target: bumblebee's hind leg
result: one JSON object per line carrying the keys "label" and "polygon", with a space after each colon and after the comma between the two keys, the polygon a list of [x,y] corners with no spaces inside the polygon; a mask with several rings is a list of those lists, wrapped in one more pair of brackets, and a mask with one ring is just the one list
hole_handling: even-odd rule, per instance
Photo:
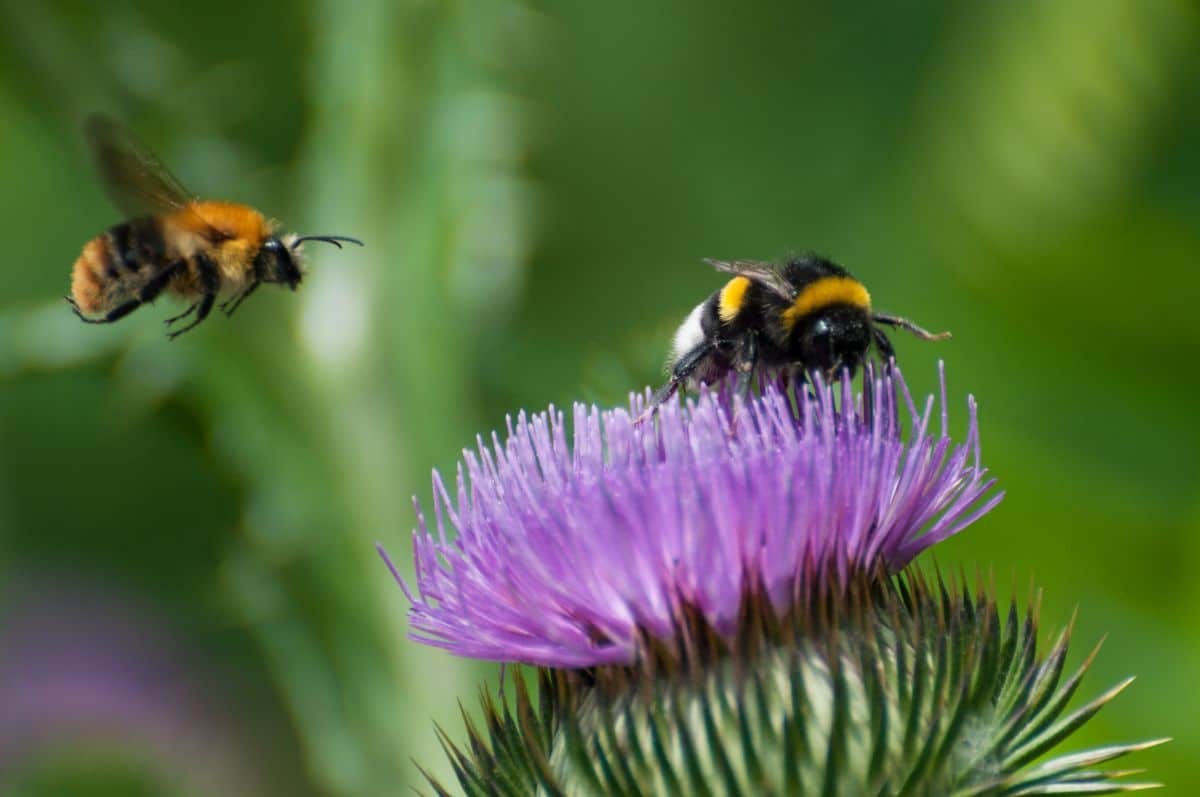
{"label": "bumblebee's hind leg", "polygon": [[106,324],[115,322],[137,309],[143,303],[137,299],[130,300],[118,306],[100,318],[91,318],[85,315],[73,298],[69,296],[64,297],[70,306],[75,316],[85,323],[90,324]]}
{"label": "bumblebee's hind leg", "polygon": [[679,388],[714,351],[714,347],[710,343],[705,342],[691,350],[673,364],[668,382],[654,392],[646,409],[633,423],[640,424],[655,413],[660,405],[666,402],[677,392]]}
{"label": "bumblebee's hind leg", "polygon": [[137,297],[121,304],[100,318],[89,318],[84,315],[74,300],[70,296],[66,298],[76,316],[86,323],[95,324],[103,324],[112,323],[130,314],[144,304],[152,302],[157,298],[173,278],[181,272],[186,266],[185,261],[179,260],[169,265],[153,276],[139,289]]}

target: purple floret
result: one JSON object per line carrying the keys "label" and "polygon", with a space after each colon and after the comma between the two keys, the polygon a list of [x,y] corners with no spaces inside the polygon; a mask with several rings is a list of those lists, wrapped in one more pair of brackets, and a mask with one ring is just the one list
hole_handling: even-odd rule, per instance
{"label": "purple floret", "polygon": [[900,375],[874,378],[867,407],[847,379],[831,387],[818,386],[812,396],[774,383],[744,401],[726,387],[685,404],[664,404],[654,421],[634,425],[646,400],[635,396],[628,411],[575,405],[569,432],[563,413],[555,410],[509,420],[506,438],[464,453],[453,498],[438,474],[434,475],[435,534],[421,515],[415,537],[416,591],[408,590],[413,639],[466,657],[568,668],[635,663],[648,637],[670,641],[684,609],[700,615],[719,635],[734,636],[740,606],[749,589],[763,590],[779,613],[790,607],[799,580],[822,572],[833,578],[881,566],[897,571],[924,550],[965,528],[1002,499],[980,465],[976,407],[970,398],[967,441],[956,445],[947,435],[945,384],[941,376],[941,433],[930,433],[934,396],[918,411]]}

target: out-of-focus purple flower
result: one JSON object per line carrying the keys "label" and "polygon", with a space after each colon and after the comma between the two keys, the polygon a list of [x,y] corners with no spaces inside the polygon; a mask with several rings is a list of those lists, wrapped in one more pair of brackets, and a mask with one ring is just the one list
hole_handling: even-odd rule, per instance
{"label": "out-of-focus purple flower", "polygon": [[21,578],[0,590],[0,774],[12,773],[50,751],[102,750],[143,763],[146,773],[205,792],[235,795],[256,793],[255,777],[239,754],[238,728],[224,711],[187,656],[167,630],[146,611],[101,586],[87,583],[70,573]]}
{"label": "out-of-focus purple flower", "polygon": [[[799,594],[797,581],[815,573],[839,575],[880,566],[898,570],[920,552],[963,529],[1001,500],[980,465],[976,409],[972,398],[966,442],[956,445],[947,435],[945,381],[941,375],[941,433],[932,433],[934,396],[918,411],[899,373],[870,380],[868,402],[855,396],[849,380],[808,393],[772,384],[744,402],[725,386],[682,407],[673,402],[662,407],[655,422],[635,424],[645,398],[635,397],[628,412],[575,405],[570,434],[562,412],[554,410],[509,421],[507,438],[464,453],[454,498],[434,473],[436,535],[421,516],[414,537],[417,590],[408,590],[413,638],[463,656],[557,667],[634,663],[647,636],[668,641],[676,634],[683,609],[699,614],[717,633],[732,637],[747,591],[761,590],[780,612]],[[447,519],[458,535],[447,535]]]}

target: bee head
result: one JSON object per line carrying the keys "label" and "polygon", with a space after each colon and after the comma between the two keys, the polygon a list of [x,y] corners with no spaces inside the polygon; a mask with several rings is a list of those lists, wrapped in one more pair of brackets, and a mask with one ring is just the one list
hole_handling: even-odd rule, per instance
{"label": "bee head", "polygon": [[257,277],[260,281],[288,285],[293,291],[301,281],[303,276],[300,246],[304,241],[314,240],[332,244],[341,249],[343,242],[353,243],[363,247],[362,241],[351,237],[331,235],[305,236],[298,237],[290,234],[284,241],[276,237],[270,237],[263,243],[255,260],[254,266]]}
{"label": "bee head", "polygon": [[843,369],[848,369],[852,375],[865,356],[871,340],[869,320],[862,309],[852,306],[830,307],[815,315],[801,328],[799,342],[801,358],[807,368],[819,371],[831,379]]}
{"label": "bee head", "polygon": [[293,248],[287,246],[278,237],[270,237],[262,244],[254,261],[255,274],[260,281],[285,285],[294,290],[303,278],[298,255]]}

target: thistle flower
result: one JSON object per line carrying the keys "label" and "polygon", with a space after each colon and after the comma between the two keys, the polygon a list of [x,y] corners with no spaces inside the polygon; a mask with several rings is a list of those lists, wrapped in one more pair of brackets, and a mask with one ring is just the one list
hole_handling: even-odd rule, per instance
{"label": "thistle flower", "polygon": [[[635,424],[645,399],[635,397],[628,412],[575,405],[570,445],[564,415],[554,409],[508,422],[508,438],[465,452],[453,500],[439,475],[434,474],[436,537],[422,518],[414,540],[418,595],[410,595],[413,638],[463,656],[557,667],[632,664],[650,640],[672,640],[683,612],[695,612],[723,637],[733,637],[742,600],[761,589],[779,614],[787,611],[802,578],[840,577],[881,567],[897,571],[922,551],[963,529],[1002,499],[980,464],[976,407],[971,399],[967,442],[955,445],[948,436],[943,374],[940,434],[932,434],[933,397],[918,411],[901,376],[897,373],[870,380],[865,401],[855,402],[848,377],[834,386],[817,385],[812,394],[772,383],[757,397],[743,403],[727,386],[685,406],[673,403],[662,407],[656,423]],[[912,429],[904,441],[898,419],[906,413]],[[446,517],[458,533],[452,542],[445,531]]]}
{"label": "thistle flower", "polygon": [[879,377],[869,370],[862,396],[855,397],[849,379],[804,390],[773,382],[743,401],[727,383],[687,404],[664,406],[653,423],[636,424],[647,397],[634,397],[627,412],[575,406],[569,439],[564,414],[553,410],[508,422],[507,436],[465,453],[453,493],[434,475],[434,531],[420,515],[415,540],[416,590],[409,589],[388,562],[411,603],[412,638],[465,656],[537,665],[537,698],[519,668],[511,701],[483,695],[485,729],[467,719],[469,745],[461,749],[440,733],[460,786],[467,795],[765,794],[886,795],[1028,795],[1127,791],[1157,785],[1113,780],[1130,773],[1093,767],[1158,742],[1107,746],[1052,758],[1044,757],[1124,688],[1128,680],[1075,710],[1066,709],[1093,657],[1065,679],[1066,631],[1046,654],[1038,652],[1036,610],[1002,612],[991,589],[929,579],[907,565],[917,554],[969,526],[1002,498],[980,463],[978,419],[971,400],[965,443],[948,438],[944,374],[940,374],[940,430],[931,432],[937,402],[930,396],[919,410],[898,371]]}

